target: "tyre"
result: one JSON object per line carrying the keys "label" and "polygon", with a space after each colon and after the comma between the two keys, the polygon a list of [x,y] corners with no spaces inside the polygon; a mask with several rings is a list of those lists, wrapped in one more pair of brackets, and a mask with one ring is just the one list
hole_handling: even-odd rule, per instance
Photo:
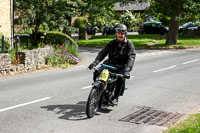
{"label": "tyre", "polygon": [[145,31],[141,34],[147,34],[147,32]]}
{"label": "tyre", "polygon": [[98,102],[99,102],[98,98],[99,100],[99,97],[97,88],[92,88],[92,90],[91,90],[87,101],[86,110],[86,114],[88,118],[92,118],[96,113],[98,109],[99,106]]}

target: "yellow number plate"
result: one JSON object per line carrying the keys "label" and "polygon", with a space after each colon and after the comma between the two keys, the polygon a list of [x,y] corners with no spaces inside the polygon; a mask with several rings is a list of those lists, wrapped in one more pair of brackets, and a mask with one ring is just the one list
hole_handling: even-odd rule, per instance
{"label": "yellow number plate", "polygon": [[101,73],[98,78],[98,80],[102,80],[106,82],[108,79],[109,73],[108,69],[104,69]]}

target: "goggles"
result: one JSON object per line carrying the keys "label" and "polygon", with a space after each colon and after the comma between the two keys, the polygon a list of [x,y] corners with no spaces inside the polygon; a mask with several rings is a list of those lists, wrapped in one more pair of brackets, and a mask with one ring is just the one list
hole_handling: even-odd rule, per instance
{"label": "goggles", "polygon": [[124,34],[126,34],[126,30],[121,29],[117,28],[116,31],[116,32],[120,32]]}

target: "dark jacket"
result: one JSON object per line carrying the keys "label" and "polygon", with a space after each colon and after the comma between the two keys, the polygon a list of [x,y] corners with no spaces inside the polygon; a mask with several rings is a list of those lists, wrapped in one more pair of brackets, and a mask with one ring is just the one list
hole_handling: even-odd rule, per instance
{"label": "dark jacket", "polygon": [[114,39],[107,44],[98,54],[95,60],[96,63],[98,64],[100,62],[108,55],[108,59],[104,61],[104,64],[108,64],[119,68],[127,68],[127,70],[131,71],[134,64],[136,55],[135,50],[133,43],[126,38],[125,37],[125,42],[120,44],[118,40],[117,42],[117,39]]}

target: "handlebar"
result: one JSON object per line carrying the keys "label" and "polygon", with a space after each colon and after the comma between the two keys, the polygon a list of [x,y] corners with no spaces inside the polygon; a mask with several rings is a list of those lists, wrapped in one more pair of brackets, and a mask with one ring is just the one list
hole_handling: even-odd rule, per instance
{"label": "handlebar", "polygon": [[111,74],[109,75],[117,76],[123,78],[124,78],[124,75],[122,74],[113,73],[109,72]]}
{"label": "handlebar", "polygon": [[[124,75],[123,74],[119,74],[115,73],[109,71],[109,74],[114,76],[118,76],[119,77],[124,78]],[[114,70],[117,70],[117,68],[115,67],[103,64],[101,64],[103,67]],[[91,68],[98,71],[99,69],[95,67]]]}

